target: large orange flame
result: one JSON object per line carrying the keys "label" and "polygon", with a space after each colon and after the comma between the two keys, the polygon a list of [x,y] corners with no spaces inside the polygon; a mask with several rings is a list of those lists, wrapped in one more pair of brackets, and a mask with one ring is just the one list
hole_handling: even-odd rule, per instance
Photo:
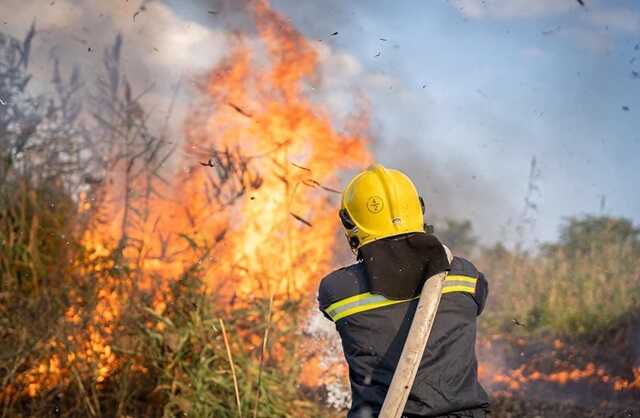
{"label": "large orange flame", "polygon": [[221,276],[225,276],[227,285],[236,292],[247,294],[258,291],[264,294],[285,292],[289,295],[309,296],[309,286],[330,266],[336,232],[335,199],[329,199],[337,185],[337,175],[341,170],[362,166],[369,158],[362,135],[367,121],[355,119],[356,135],[344,135],[335,131],[327,112],[304,97],[303,90],[305,83],[317,76],[318,59],[316,51],[287,21],[271,9],[266,2],[258,1],[254,9],[260,39],[264,42],[271,66],[267,68],[256,67],[255,52],[239,40],[231,57],[210,75],[206,88],[213,101],[213,110],[207,108],[195,115],[189,123],[188,151],[203,158],[213,148],[240,146],[250,158],[254,169],[263,174],[261,185],[240,201],[236,227],[225,242],[225,257],[215,265],[216,273],[209,276],[211,284],[218,283]]}
{"label": "large orange flame", "polygon": [[[171,302],[169,286],[195,264],[205,272],[206,288],[211,292],[232,296],[286,297],[313,302],[317,280],[330,269],[337,230],[336,213],[338,177],[341,170],[361,167],[370,161],[364,137],[367,129],[366,116],[352,117],[348,134],[340,132],[334,127],[328,110],[306,98],[305,89],[319,80],[317,51],[289,22],[261,0],[251,4],[249,12],[255,19],[261,46],[255,46],[245,37],[237,35],[229,39],[232,46],[230,55],[210,73],[203,88],[205,98],[185,123],[186,133],[180,170],[169,184],[155,183],[156,194],[144,195],[150,180],[142,178],[126,178],[124,162],[116,167],[105,191],[107,204],[97,212],[109,220],[87,232],[83,241],[92,258],[109,257],[120,250],[119,261],[103,267],[123,271],[135,264],[134,281],[125,281],[106,275],[101,279],[95,305],[89,309],[79,291],[69,296],[76,301],[65,314],[66,326],[78,330],[84,317],[89,319],[80,330],[63,341],[52,339],[45,344],[48,351],[60,350],[21,375],[19,383],[32,397],[43,389],[67,383],[75,376],[94,376],[97,383],[105,380],[120,363],[112,345],[126,304],[136,303],[140,294],[150,295],[153,310],[161,314]],[[127,221],[134,211],[138,216],[135,223]],[[216,162],[204,167],[199,163],[208,160]],[[215,252],[201,250],[215,247]]]}

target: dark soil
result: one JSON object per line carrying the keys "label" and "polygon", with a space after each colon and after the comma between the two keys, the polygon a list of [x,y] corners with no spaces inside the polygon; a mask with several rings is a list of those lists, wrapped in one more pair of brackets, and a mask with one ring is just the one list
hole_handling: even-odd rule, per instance
{"label": "dark soil", "polygon": [[[544,336],[519,332],[518,336],[508,333],[481,337],[478,342],[478,356],[480,363],[480,381],[492,396],[500,400],[498,405],[522,404],[521,399],[546,405],[578,405],[597,414],[605,406],[603,415],[583,415],[588,416],[625,416],[621,415],[606,415],[613,406],[620,406],[623,411],[625,406],[630,405],[637,407],[640,403],[640,314],[636,313],[613,324],[610,330],[603,330],[598,336],[576,338],[548,335]],[[614,407],[613,413],[620,414]]]}
{"label": "dark soil", "polygon": [[[491,418],[640,418],[640,389],[633,371],[640,367],[640,312],[635,312],[613,324],[610,329],[601,331],[598,335],[575,338],[548,335],[543,337],[521,333],[516,337],[509,333],[481,338],[478,345],[479,360],[489,365],[482,381],[493,397]],[[537,372],[546,376],[554,373],[576,369],[585,370],[590,363],[610,378],[595,373],[569,379],[565,382],[532,379]],[[635,383],[626,390],[615,389],[614,380],[622,378]],[[512,376],[512,380],[499,380],[498,375]]]}
{"label": "dark soil", "polygon": [[625,404],[613,405],[603,404],[602,406],[587,408],[560,402],[545,402],[503,397],[494,399],[491,406],[491,418],[640,418],[640,402],[633,404]]}

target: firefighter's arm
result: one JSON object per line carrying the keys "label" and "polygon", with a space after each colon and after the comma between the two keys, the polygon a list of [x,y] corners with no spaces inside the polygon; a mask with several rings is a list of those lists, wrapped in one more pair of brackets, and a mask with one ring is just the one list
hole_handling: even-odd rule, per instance
{"label": "firefighter's arm", "polygon": [[326,276],[321,282],[319,288],[317,297],[319,308],[325,318],[332,320],[330,316],[324,310],[331,304],[332,297],[328,281],[330,280]]}
{"label": "firefighter's arm", "polygon": [[478,307],[477,315],[480,315],[484,309],[486,302],[489,290],[488,282],[485,277],[483,273],[479,273],[479,276],[477,281],[474,295],[474,299]]}

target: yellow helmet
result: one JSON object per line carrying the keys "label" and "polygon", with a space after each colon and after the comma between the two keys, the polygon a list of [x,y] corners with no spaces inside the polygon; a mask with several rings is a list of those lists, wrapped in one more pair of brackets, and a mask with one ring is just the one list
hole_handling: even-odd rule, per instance
{"label": "yellow helmet", "polygon": [[374,164],[366,170],[355,176],[343,191],[341,207],[339,214],[346,231],[347,238],[352,248],[357,249],[375,240],[413,232],[425,232],[424,219],[424,203],[410,178],[400,171],[393,169],[388,169],[379,164]]}

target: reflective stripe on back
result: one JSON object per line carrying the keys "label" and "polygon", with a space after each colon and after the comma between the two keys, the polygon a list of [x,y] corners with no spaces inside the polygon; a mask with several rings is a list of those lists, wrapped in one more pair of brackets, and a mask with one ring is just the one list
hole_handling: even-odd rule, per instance
{"label": "reflective stripe on back", "polygon": [[[389,299],[382,295],[367,292],[356,295],[343,299],[332,304],[323,311],[335,322],[343,318],[359,313],[375,309],[400,303],[408,302],[419,298],[419,296],[410,299],[400,300],[395,300]],[[454,292],[463,292],[475,294],[475,290],[477,279],[472,277],[460,275],[448,275],[444,281],[442,291],[443,294]]]}

